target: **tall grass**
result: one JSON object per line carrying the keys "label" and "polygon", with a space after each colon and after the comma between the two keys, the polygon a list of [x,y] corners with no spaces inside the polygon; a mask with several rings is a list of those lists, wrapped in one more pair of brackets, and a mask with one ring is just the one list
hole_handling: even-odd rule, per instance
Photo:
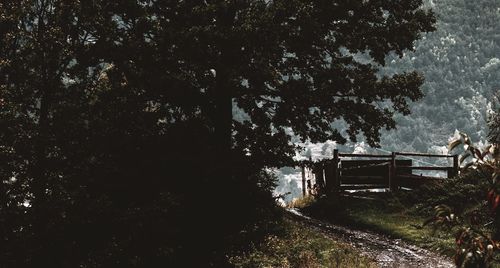
{"label": "tall grass", "polygon": [[294,199],[293,200],[293,201],[286,205],[289,207],[294,208],[303,208],[308,206],[315,202],[315,200],[314,196],[310,195],[309,195]]}
{"label": "tall grass", "polygon": [[236,256],[230,257],[230,262],[236,267],[244,268],[271,267],[296,268],[344,267],[376,267],[375,262],[363,256],[355,249],[346,244],[335,241],[316,231],[309,229],[306,225],[289,220],[285,220],[286,231],[284,236],[269,236],[261,245],[255,246],[250,252]]}

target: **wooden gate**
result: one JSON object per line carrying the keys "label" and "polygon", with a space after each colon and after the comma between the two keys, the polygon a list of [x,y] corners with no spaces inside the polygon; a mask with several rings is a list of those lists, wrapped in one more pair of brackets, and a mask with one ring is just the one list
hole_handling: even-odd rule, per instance
{"label": "wooden gate", "polygon": [[[324,160],[310,164],[316,180],[316,185],[326,193],[333,193],[345,190],[370,189],[379,188],[387,189],[393,191],[402,188],[406,188],[411,189],[423,184],[438,182],[458,175],[459,168],[457,155],[444,155],[413,153],[394,152],[388,155],[360,154],[344,154],[334,150],[333,159]],[[453,166],[422,166],[414,165],[413,159],[398,159],[401,158],[408,158],[413,157],[453,158]],[[446,177],[438,177],[418,175],[414,175],[414,170],[435,171],[446,171]],[[302,175],[303,185],[305,194],[306,180],[305,175],[305,167],[303,164]]]}

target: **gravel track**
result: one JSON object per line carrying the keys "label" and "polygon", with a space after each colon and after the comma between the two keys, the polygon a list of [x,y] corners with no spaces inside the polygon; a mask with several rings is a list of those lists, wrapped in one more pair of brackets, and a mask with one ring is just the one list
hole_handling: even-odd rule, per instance
{"label": "gravel track", "polygon": [[422,267],[451,268],[456,266],[449,259],[433,252],[407,243],[399,239],[393,239],[383,235],[370,232],[350,229],[346,227],[323,222],[306,216],[295,209],[287,209],[293,217],[324,234],[335,239],[349,244],[358,249],[363,255],[375,260],[380,267]]}

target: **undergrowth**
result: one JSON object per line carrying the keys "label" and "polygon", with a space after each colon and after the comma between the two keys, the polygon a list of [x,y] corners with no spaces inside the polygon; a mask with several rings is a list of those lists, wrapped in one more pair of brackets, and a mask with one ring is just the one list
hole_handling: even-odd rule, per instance
{"label": "undergrowth", "polygon": [[236,267],[245,268],[268,267],[318,268],[323,267],[376,267],[376,264],[371,260],[362,256],[353,248],[348,245],[333,240],[316,231],[310,229],[306,226],[293,220],[287,219],[285,222],[285,232],[281,235],[274,235],[267,237],[262,244],[254,246],[250,252],[243,254],[231,257],[230,262]]}
{"label": "undergrowth", "polygon": [[447,233],[438,233],[429,228],[425,228],[423,224],[428,215],[417,214],[411,208],[405,207],[388,195],[383,194],[375,197],[371,195],[360,197],[344,196],[336,200],[322,199],[318,200],[309,206],[304,208],[303,212],[316,218],[319,218],[337,224],[348,226],[355,229],[370,230],[395,238],[399,238],[422,247],[450,256],[454,254],[454,242]]}
{"label": "undergrowth", "polygon": [[315,202],[315,200],[314,196],[310,195],[306,195],[306,196],[294,199],[289,205],[288,203],[288,207],[297,208],[304,208],[309,206]]}
{"label": "undergrowth", "polygon": [[[358,193],[354,196],[350,195],[345,195],[335,198],[326,198],[315,200],[302,207],[303,212],[314,217],[358,229],[369,229],[396,238],[400,238],[416,245],[450,256],[454,256],[456,252],[455,241],[455,235],[452,231],[442,230],[438,231],[432,226],[424,226],[433,217],[435,205],[447,205],[455,215],[466,215],[479,206],[484,205],[484,195],[487,185],[477,178],[477,174],[469,172],[440,184],[426,185],[411,191],[400,190],[393,193]],[[485,231],[491,231],[491,217],[486,209],[481,213],[474,215],[477,220]]]}

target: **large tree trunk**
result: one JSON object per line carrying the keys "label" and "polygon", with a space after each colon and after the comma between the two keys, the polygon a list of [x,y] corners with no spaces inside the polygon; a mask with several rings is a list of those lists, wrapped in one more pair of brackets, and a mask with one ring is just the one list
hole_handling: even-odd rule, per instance
{"label": "large tree trunk", "polygon": [[47,88],[44,88],[41,99],[40,113],[38,121],[38,135],[36,138],[34,146],[34,161],[31,173],[32,179],[31,189],[35,199],[32,202],[32,207],[34,219],[34,236],[35,242],[39,248],[33,257],[34,257],[33,261],[38,265],[52,265],[50,253],[51,253],[48,243],[51,238],[47,230],[49,215],[47,215],[49,212],[46,189],[49,188],[48,181],[48,175],[46,171],[47,165],[46,157],[47,151],[49,109],[51,96],[49,94]]}
{"label": "large tree trunk", "polygon": [[55,256],[51,247],[51,237],[48,230],[50,215],[48,215],[50,211],[48,203],[47,189],[49,189],[49,181],[47,169],[47,152],[49,136],[49,130],[50,110],[52,105],[53,91],[55,75],[49,63],[51,55],[47,52],[49,46],[46,42],[45,37],[47,27],[44,22],[44,13],[47,2],[42,2],[40,9],[39,23],[37,31],[37,38],[41,40],[38,48],[40,59],[39,73],[40,77],[40,83],[36,85],[39,93],[39,103],[40,105],[37,126],[37,135],[34,140],[33,152],[33,163],[30,176],[32,177],[31,188],[34,198],[32,202],[33,221],[34,242],[38,248],[33,257],[32,263],[41,267],[52,266],[56,261]]}
{"label": "large tree trunk", "polygon": [[225,168],[229,167],[231,158],[232,136],[232,91],[231,93],[232,81],[231,68],[234,55],[233,51],[235,48],[231,41],[230,33],[234,22],[235,11],[230,5],[221,8],[217,21],[219,30],[227,35],[220,38],[218,45],[220,51],[219,60],[216,69],[216,86],[214,94],[215,98],[215,120],[214,124],[215,128],[215,142],[218,158],[221,168]]}
{"label": "large tree trunk", "polygon": [[229,75],[225,71],[223,66],[217,70],[217,83],[215,105],[215,143],[218,159],[222,163],[227,164],[230,158],[232,143],[232,100],[230,92],[230,86],[227,80]]}

